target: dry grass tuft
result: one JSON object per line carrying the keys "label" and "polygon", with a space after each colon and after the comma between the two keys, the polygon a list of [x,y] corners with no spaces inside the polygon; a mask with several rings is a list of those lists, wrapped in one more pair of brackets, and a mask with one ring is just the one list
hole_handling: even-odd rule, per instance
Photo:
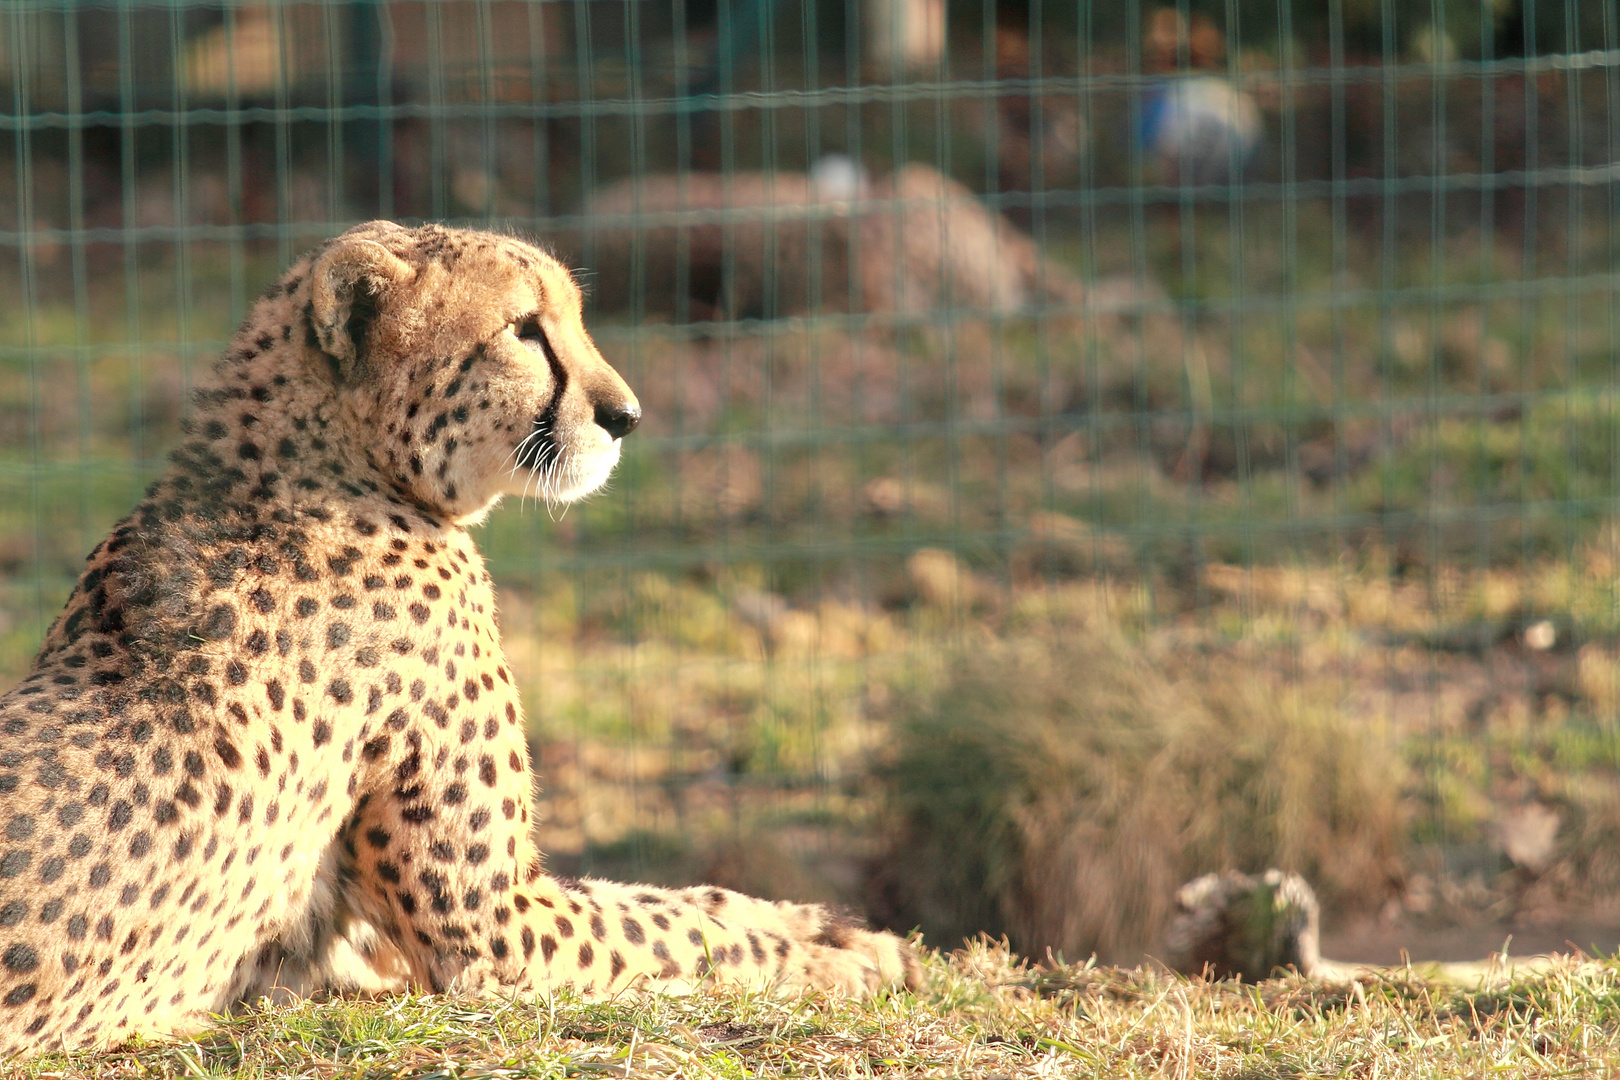
{"label": "dry grass tuft", "polygon": [[1208,869],[1282,867],[1306,874],[1335,906],[1368,905],[1384,900],[1398,871],[1403,832],[1393,756],[1348,724],[1333,701],[1229,663],[1208,670],[1151,657],[1099,609],[1072,609],[1041,632],[1012,635],[965,649],[939,683],[908,699],[892,769],[892,842],[879,879],[892,926],[921,925],[930,940],[943,945],[982,930],[1007,935],[1022,952],[1122,960],[1155,948],[1180,883]]}

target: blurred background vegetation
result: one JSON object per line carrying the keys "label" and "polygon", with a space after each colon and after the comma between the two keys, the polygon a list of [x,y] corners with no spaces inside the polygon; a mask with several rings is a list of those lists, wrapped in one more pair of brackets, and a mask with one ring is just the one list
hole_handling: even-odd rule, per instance
{"label": "blurred background vegetation", "polygon": [[598,343],[640,394],[647,418],[607,493],[566,511],[516,499],[477,531],[502,589],[505,643],[524,685],[543,790],[540,841],[554,869],[670,881],[710,879],[763,894],[839,901],[944,945],[985,930],[1029,951],[1128,960],[1154,951],[1176,884],[1207,869],[1285,867],[1306,873],[1328,904],[1328,951],[1481,950],[1504,937],[1620,947],[1620,530],[1620,17],[1609,0],[1227,0],[1173,5],[1025,0],[351,0],[303,3],[11,0],[0,18],[0,549],[0,679],[18,679],[91,548],[161,467],[190,384],[283,263],[348,224],[376,216],[487,224],[537,237],[578,267]]}

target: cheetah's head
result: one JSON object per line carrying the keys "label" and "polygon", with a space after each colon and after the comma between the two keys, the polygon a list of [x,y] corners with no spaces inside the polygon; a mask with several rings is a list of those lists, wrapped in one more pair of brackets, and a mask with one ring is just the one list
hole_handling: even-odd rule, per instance
{"label": "cheetah's head", "polygon": [[426,225],[414,228],[376,221],[350,229],[315,258],[308,277],[310,324],[319,349],[325,353],[353,422],[359,425],[372,463],[418,503],[464,522],[482,517],[503,494],[532,494],[551,502],[572,502],[600,488],[619,459],[621,441],[640,421],[639,403],[619,375],[602,359],[581,321],[581,293],[566,269],[551,256],[511,236]]}

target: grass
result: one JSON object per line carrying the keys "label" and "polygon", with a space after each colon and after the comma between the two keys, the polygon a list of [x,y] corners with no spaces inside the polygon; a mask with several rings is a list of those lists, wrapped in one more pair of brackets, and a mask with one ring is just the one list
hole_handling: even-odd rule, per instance
{"label": "grass", "polygon": [[[1395,573],[1377,549],[1332,568],[1206,565],[1196,580],[1092,580],[1090,572],[998,583],[941,550],[919,552],[875,590],[888,604],[790,601],[746,575],[577,577],[538,598],[517,589],[506,592],[507,645],[537,724],[543,848],[566,869],[679,882],[711,877],[750,891],[854,903],[902,929],[920,924],[937,943],[991,927],[1038,956],[1046,946],[1122,960],[1142,956],[1176,884],[1207,869],[1280,865],[1306,873],[1327,900],[1330,926],[1376,911],[1424,926],[1503,925],[1585,910],[1620,886],[1620,727],[1620,639],[1611,542],[1599,533],[1569,560],[1544,559],[1515,570],[1447,565],[1433,575]],[[1501,829],[1520,812],[1556,818],[1555,845],[1531,871],[1501,847]],[[1094,538],[1082,531],[1045,538],[1030,565],[1082,567]],[[1555,635],[1549,648],[1527,646],[1531,627]]]}
{"label": "grass", "polygon": [[1358,979],[1315,984],[1289,979],[1246,985],[1184,979],[1147,968],[1121,970],[1053,962],[1035,968],[983,940],[964,950],[927,959],[925,988],[864,1003],[819,996],[788,1000],[721,990],[689,997],[625,996],[608,1003],[584,1003],[562,995],[551,1000],[482,1002],[447,996],[265,1006],[226,1020],[185,1042],[140,1044],[103,1053],[46,1056],[13,1069],[18,1080],[190,1078],[544,1080],[568,1077],[676,1077],[691,1080],[791,1077],[1107,1077],[1228,1077],[1234,1080],[1312,1076],[1404,1078],[1497,1075],[1531,1078],[1605,1075],[1620,1059],[1620,966],[1612,961],[1571,961],[1528,975],[1503,966],[1463,987],[1402,969],[1363,973]]}

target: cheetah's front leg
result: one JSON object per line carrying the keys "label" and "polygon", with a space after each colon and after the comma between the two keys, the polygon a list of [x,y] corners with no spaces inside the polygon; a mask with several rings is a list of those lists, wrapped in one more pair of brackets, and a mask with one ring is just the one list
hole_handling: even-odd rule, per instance
{"label": "cheetah's front leg", "polygon": [[453,987],[486,991],[528,984],[527,968],[535,947],[520,918],[530,903],[517,886],[540,878],[538,856],[529,838],[529,778],[524,745],[516,725],[487,726],[481,739],[475,727],[459,742],[418,727],[380,734],[361,749],[370,782],[358,800],[341,840],[353,865],[348,906],[398,947],[416,984],[439,992]]}
{"label": "cheetah's front leg", "polygon": [[585,994],[610,993],[638,983],[687,990],[713,981],[783,989],[833,989],[860,996],[896,984],[916,985],[918,967],[908,947],[892,935],[866,931],[818,906],[768,902],[713,888],[674,890],[591,881],[579,882],[543,876],[529,834],[528,780],[515,726],[506,737],[468,747],[437,745],[417,729],[367,749],[389,781],[361,797],[344,836],[354,862],[354,910],[396,943],[406,957],[415,982],[428,988],[519,991],[571,986]]}
{"label": "cheetah's front leg", "polygon": [[779,990],[836,990],[855,996],[866,996],[888,987],[918,987],[921,972],[910,946],[892,934],[867,930],[856,920],[818,905],[766,901],[709,885],[677,890],[590,880],[575,882],[558,881],[573,904],[582,904],[619,921],[630,946],[641,945],[644,933],[651,942],[652,957],[664,966],[658,977],[692,983],[713,980]]}
{"label": "cheetah's front leg", "polygon": [[647,886],[539,876],[511,894],[518,942],[528,967],[521,986],[540,990],[567,985],[586,995],[610,994],[634,985],[682,993],[716,982],[774,991],[831,990],[864,997],[891,985],[917,986],[919,970],[909,948],[894,935],[865,931],[817,906],[768,902],[713,888],[676,891]]}

